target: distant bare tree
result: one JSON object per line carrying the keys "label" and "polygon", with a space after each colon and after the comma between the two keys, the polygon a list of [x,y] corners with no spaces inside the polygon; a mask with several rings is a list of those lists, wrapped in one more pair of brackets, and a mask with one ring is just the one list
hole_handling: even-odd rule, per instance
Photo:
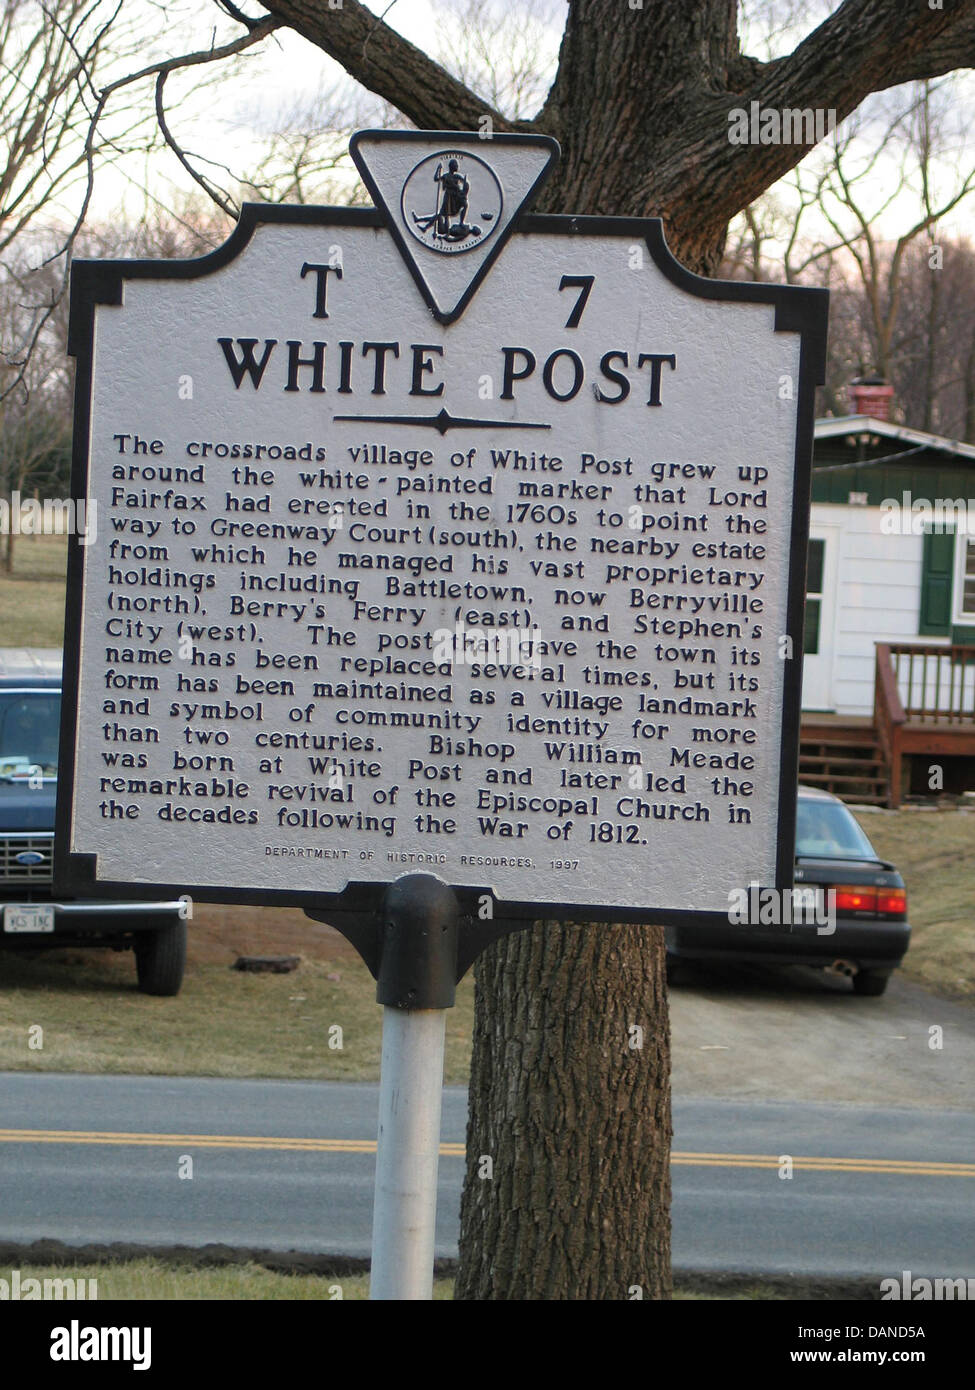
{"label": "distant bare tree", "polygon": [[[777,189],[743,211],[731,229],[722,272],[736,277],[816,284],[832,290],[828,378],[821,397],[824,410],[844,414],[849,408],[846,389],[852,377],[865,371],[876,371],[896,385],[896,413],[916,427],[936,431],[952,422],[955,433],[967,432],[962,398],[964,318],[957,310],[970,305],[960,280],[961,248],[940,244],[938,226],[975,192],[975,161],[950,115],[957,84],[951,78],[938,82],[924,81],[875,97],[849,119]],[[897,218],[904,228],[892,237],[887,229]]]}
{"label": "distant bare tree", "polygon": [[[0,358],[0,493],[12,504],[16,493],[23,497],[38,489],[46,495],[62,495],[67,488],[70,454],[70,424],[71,372],[64,350],[66,303],[58,296],[59,270],[55,265],[16,268],[8,263],[6,278],[0,286],[0,318],[12,335],[22,340],[30,334],[38,303],[48,303],[52,307],[28,361],[10,364]],[[3,540],[3,568],[9,573],[13,568],[16,532],[9,527]]]}
{"label": "distant bare tree", "polygon": [[[175,69],[223,63],[222,77],[234,76],[226,63],[280,26],[271,18],[244,24],[226,13],[223,19],[238,31],[224,43],[218,43],[208,18],[209,47],[143,64],[152,47],[167,44],[146,26],[151,13],[120,0],[0,0],[0,292],[8,303],[14,298],[19,311],[0,320],[0,360],[4,365],[0,394],[22,391],[28,384],[28,363],[65,291],[73,246],[87,218],[97,169],[134,153],[149,153],[162,143],[174,146],[183,164],[213,197],[213,181],[194,167],[171,136],[165,104],[165,81]],[[41,262],[58,267],[58,275],[39,277],[24,273]],[[144,85],[154,83],[154,99],[145,101]],[[165,6],[167,21],[174,6]]]}
{"label": "distant bare tree", "polygon": [[371,126],[393,127],[404,122],[380,102],[342,84],[320,86],[317,92],[258,114],[257,124],[267,132],[263,151],[251,169],[240,180],[242,194],[265,201],[343,205],[369,201],[349,156],[349,137],[356,128]]}

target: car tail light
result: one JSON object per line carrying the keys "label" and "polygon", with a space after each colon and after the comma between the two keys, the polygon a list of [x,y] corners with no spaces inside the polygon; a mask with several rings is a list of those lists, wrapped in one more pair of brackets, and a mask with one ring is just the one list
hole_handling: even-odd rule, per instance
{"label": "car tail light", "polygon": [[871,915],[891,917],[905,917],[907,912],[906,903],[906,890],[902,888],[888,887],[878,887],[867,885],[835,885],[836,911],[841,914],[867,913]]}
{"label": "car tail light", "polygon": [[877,909],[878,915],[902,917],[906,916],[906,890],[902,888],[880,888],[877,892]]}
{"label": "car tail light", "polygon": [[847,885],[837,885],[835,889],[836,897],[836,909],[838,913],[866,912],[875,913],[877,909],[877,889],[873,886]]}

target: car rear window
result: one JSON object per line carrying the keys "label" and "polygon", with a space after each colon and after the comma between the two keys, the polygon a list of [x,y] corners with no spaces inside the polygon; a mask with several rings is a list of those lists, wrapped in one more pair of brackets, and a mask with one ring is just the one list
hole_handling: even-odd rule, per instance
{"label": "car rear window", "polygon": [[850,812],[840,803],[800,798],[797,805],[796,855],[809,857],[863,859],[876,860],[877,856],[868,839]]}
{"label": "car rear window", "polygon": [[22,691],[0,691],[0,776],[6,780],[27,781],[40,768],[42,776],[52,777],[57,775],[58,755],[60,692],[55,690]]}

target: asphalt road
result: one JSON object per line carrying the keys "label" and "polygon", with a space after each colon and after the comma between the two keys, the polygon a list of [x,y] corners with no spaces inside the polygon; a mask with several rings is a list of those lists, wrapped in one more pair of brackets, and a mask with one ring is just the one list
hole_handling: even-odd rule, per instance
{"label": "asphalt road", "polygon": [[849,981],[801,967],[770,969],[756,964],[696,965],[670,993],[674,1095],[680,1097],[717,1097],[750,1100],[843,1101],[869,1106],[975,1110],[975,1007],[945,1000],[895,974],[884,997],[866,999],[853,995]]}
{"label": "asphalt road", "polygon": [[[0,1074],[0,1241],[27,1242],[50,1237],[70,1243],[225,1244],[366,1256],[369,1246],[378,1088],[371,1084],[43,1075]],[[674,1261],[677,1268],[748,1273],[883,1277],[909,1270],[915,1275],[975,1278],[975,1116],[960,1110],[696,1098],[676,1102],[674,1156]],[[455,1254],[466,1106],[465,1091],[451,1087],[445,1094],[437,1252]],[[793,1159],[793,1177],[780,1178],[780,1159]],[[179,1177],[186,1156],[192,1158],[193,1178]]]}

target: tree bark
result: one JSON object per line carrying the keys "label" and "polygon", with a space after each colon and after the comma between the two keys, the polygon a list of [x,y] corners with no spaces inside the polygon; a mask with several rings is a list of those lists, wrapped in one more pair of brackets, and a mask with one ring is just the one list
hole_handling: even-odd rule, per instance
{"label": "tree bark", "polygon": [[670,1052],[662,928],[602,925],[568,926],[546,921],[496,943],[478,961],[466,1176],[461,1209],[460,1270],[454,1298],[484,1300],[596,1300],[670,1297]]}

